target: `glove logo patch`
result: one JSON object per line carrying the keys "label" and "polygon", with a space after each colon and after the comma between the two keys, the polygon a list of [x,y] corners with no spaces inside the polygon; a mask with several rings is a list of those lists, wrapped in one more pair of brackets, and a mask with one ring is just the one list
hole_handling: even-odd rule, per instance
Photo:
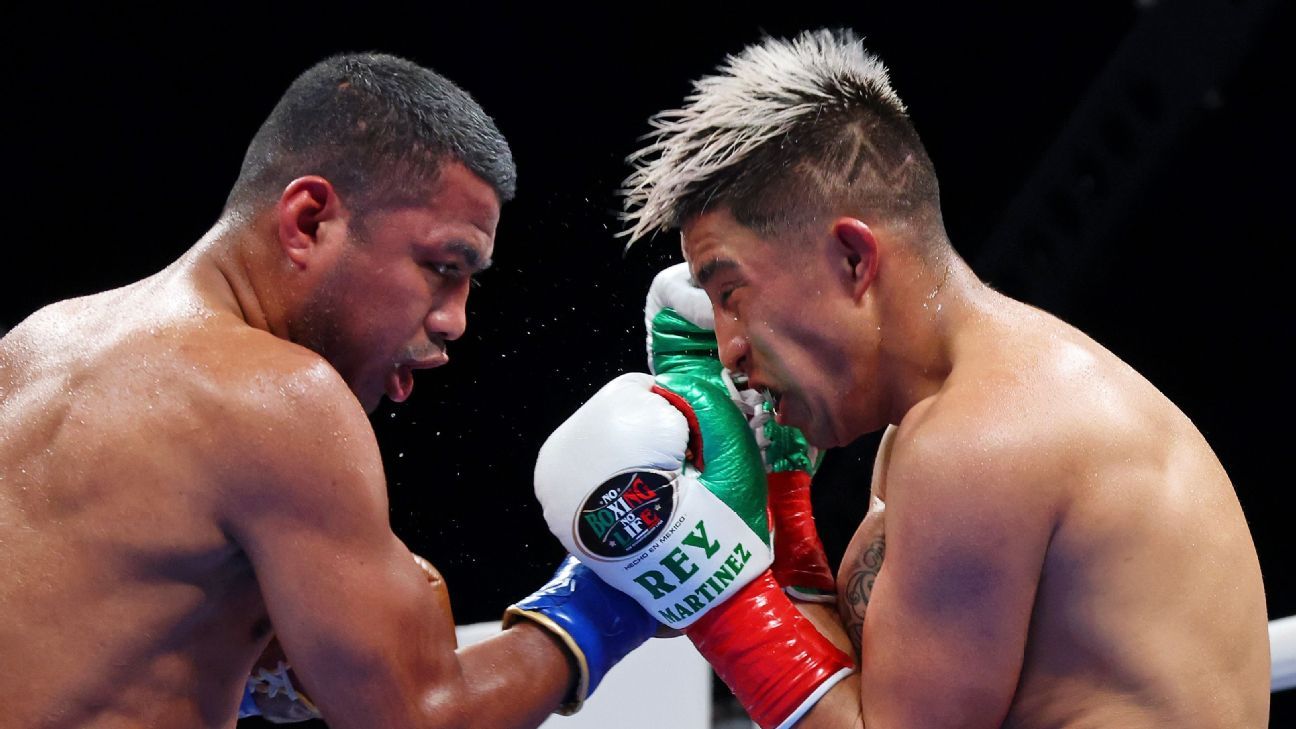
{"label": "glove logo patch", "polygon": [[578,544],[590,555],[610,559],[625,558],[651,542],[668,524],[675,508],[675,490],[674,475],[657,471],[636,469],[615,475],[589,493],[575,520],[575,533]]}

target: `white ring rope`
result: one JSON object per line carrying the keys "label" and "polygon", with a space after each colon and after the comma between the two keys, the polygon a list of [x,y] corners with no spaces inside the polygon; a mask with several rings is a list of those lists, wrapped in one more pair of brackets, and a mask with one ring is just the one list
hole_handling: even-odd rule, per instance
{"label": "white ring rope", "polygon": [[1271,653],[1271,693],[1296,686],[1296,616],[1290,616],[1285,618],[1269,621],[1269,630]]}

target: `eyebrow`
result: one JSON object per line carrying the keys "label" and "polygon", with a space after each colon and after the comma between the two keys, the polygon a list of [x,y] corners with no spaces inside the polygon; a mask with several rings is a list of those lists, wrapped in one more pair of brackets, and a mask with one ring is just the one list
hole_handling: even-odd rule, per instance
{"label": "eyebrow", "polygon": [[720,273],[736,269],[738,267],[735,261],[725,258],[715,258],[702,265],[698,270],[695,278],[699,286],[705,287],[710,280]]}

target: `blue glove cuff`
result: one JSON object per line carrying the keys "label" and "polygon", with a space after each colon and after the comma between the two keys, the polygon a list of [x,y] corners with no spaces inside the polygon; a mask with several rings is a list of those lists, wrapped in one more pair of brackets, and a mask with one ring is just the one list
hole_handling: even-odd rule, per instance
{"label": "blue glove cuff", "polygon": [[575,660],[580,674],[572,694],[559,709],[560,714],[574,714],[612,667],[632,650],[654,635],[659,625],[635,600],[605,583],[593,572],[569,555],[548,583],[531,595],[508,608],[503,619],[505,629],[524,617],[547,629],[566,645]]}

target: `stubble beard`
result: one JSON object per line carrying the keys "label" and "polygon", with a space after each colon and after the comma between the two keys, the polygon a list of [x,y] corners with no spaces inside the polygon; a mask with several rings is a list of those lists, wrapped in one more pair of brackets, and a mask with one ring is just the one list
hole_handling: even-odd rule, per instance
{"label": "stubble beard", "polygon": [[289,340],[314,352],[326,361],[342,378],[367,408],[371,409],[370,403],[364,403],[364,395],[359,391],[357,378],[362,362],[348,362],[345,353],[355,348],[355,342],[348,342],[340,320],[345,304],[337,300],[336,292],[342,289],[336,285],[341,272],[339,266],[309,297],[295,320],[289,325]]}

